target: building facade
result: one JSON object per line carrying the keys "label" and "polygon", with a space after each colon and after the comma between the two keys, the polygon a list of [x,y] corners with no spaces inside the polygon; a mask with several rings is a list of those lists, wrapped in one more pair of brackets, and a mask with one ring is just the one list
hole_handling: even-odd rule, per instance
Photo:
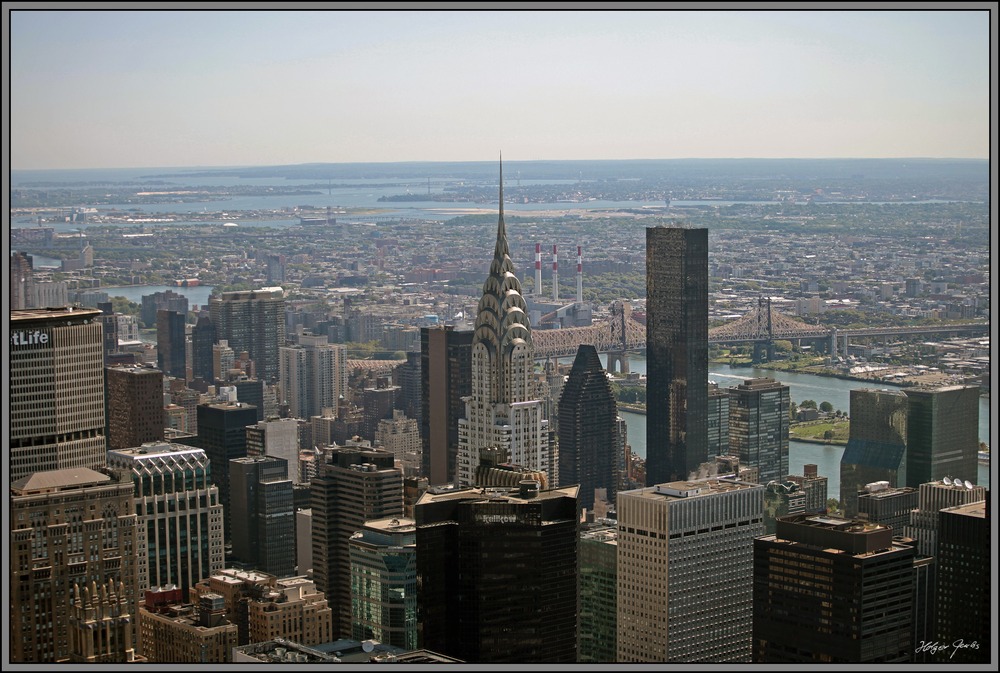
{"label": "building facade", "polygon": [[217,340],[216,330],[210,318],[204,315],[199,317],[191,332],[192,354],[192,378],[210,382],[214,381],[213,362],[213,346]]}
{"label": "building facade", "polygon": [[427,477],[431,486],[455,483],[459,421],[465,414],[464,397],[471,395],[473,330],[456,330],[450,325],[421,329],[421,406],[422,474]]}
{"label": "building facade", "polygon": [[167,310],[158,310],[156,318],[157,340],[157,366],[165,375],[186,380],[187,363],[186,358],[186,336],[185,332],[186,314]]}
{"label": "building facade", "polygon": [[841,460],[840,475],[840,498],[845,516],[852,517],[858,513],[857,495],[869,483],[885,481],[892,487],[906,485],[907,399],[903,393],[896,391],[869,389],[855,389],[850,392],[850,431],[849,440]]}
{"label": "building facade", "polygon": [[760,482],[766,484],[772,481],[783,481],[788,474],[789,418],[790,390],[788,386],[769,378],[758,378],[744,381],[744,383],[729,389],[729,445],[732,455],[739,455],[741,465],[757,468]]}
{"label": "building facade", "polygon": [[647,432],[646,484],[655,484],[685,480],[708,459],[707,431],[708,357],[708,229],[653,227],[646,230],[647,324]]}
{"label": "building facade", "polygon": [[729,434],[730,395],[728,389],[718,387],[716,383],[710,381],[708,386],[707,401],[707,437],[708,457],[730,455]]}
{"label": "building facade", "polygon": [[601,522],[582,524],[579,543],[578,622],[578,650],[577,661],[581,663],[614,663],[617,659],[617,525],[608,519]]}
{"label": "building facade", "polygon": [[961,385],[927,389],[908,388],[904,391],[907,401],[906,485],[916,488],[925,483],[948,477],[978,482],[979,407],[980,387],[976,385]]}
{"label": "building facade", "polygon": [[163,374],[160,370],[145,366],[121,365],[106,368],[107,450],[119,450],[138,446],[144,443],[164,440],[165,419],[164,415]]}
{"label": "building facade", "polygon": [[334,611],[333,637],[345,637],[353,631],[350,576],[350,538],[369,520],[399,517],[403,515],[402,472],[395,468],[393,455],[383,450],[342,448],[330,450],[327,462],[320,464],[317,476],[311,481],[312,503],[313,570],[317,588],[326,594]]}
{"label": "building facade", "polygon": [[101,311],[88,309],[61,308],[10,311],[9,392],[9,473],[11,483],[35,472],[78,467],[97,469],[105,464],[106,440],[103,341]]}
{"label": "building facade", "polygon": [[230,461],[231,510],[235,528],[231,534],[233,557],[246,567],[262,571],[280,578],[295,575],[295,525],[292,482],[288,477],[288,461],[274,456],[247,456]]}
{"label": "building facade", "polygon": [[214,296],[209,299],[210,317],[216,328],[218,340],[225,340],[236,353],[246,351],[254,362],[259,377],[267,382],[273,382],[279,375],[279,348],[285,345],[285,303],[283,290],[279,287],[270,287],[252,291],[223,292],[220,298]]}
{"label": "building facade", "polygon": [[456,470],[457,486],[472,486],[480,452],[485,448],[498,447],[508,450],[511,461],[524,467],[551,473],[548,419],[543,418],[543,403],[537,396],[534,375],[534,351],[526,305],[509,251],[503,212],[502,173],[501,171],[498,227],[493,258],[478,306],[472,345],[472,391],[466,402],[465,415],[459,422],[459,445]]}
{"label": "building facade", "polygon": [[618,493],[618,565],[617,662],[748,663],[751,657],[752,586],[746,580],[753,562],[753,539],[763,534],[764,486],[732,480],[711,478],[695,481],[674,482]]}
{"label": "building facade", "polygon": [[818,515],[800,514],[779,519],[776,534],[758,538],[754,543],[753,584],[753,662],[758,663],[793,663],[801,666],[828,663],[909,663],[913,655],[914,547],[893,540],[892,531],[882,525]]}
{"label": "building facade", "polygon": [[358,640],[371,640],[408,650],[418,649],[417,610],[416,531],[414,519],[393,518],[368,521],[349,541],[352,612],[352,638]]}
{"label": "building facade", "polygon": [[595,347],[587,344],[580,345],[559,401],[558,413],[559,461],[559,486],[578,484],[580,488],[578,505],[581,509],[594,510],[595,489],[605,489],[607,501],[614,502],[619,480],[618,465],[617,406],[614,394]]}
{"label": "building facade", "polygon": [[138,585],[140,592],[172,584],[182,590],[182,599],[200,579],[222,569],[224,561],[223,507],[219,498],[218,487],[213,484],[209,460],[202,449],[160,441],[108,452],[108,467],[134,483],[134,502],[137,515]]}
{"label": "building facade", "polygon": [[72,659],[74,649],[71,635],[72,603],[76,586],[91,587],[93,582],[102,587],[113,581],[117,596],[116,618],[135,617],[138,611],[137,518],[133,502],[133,485],[130,479],[120,479],[83,467],[33,473],[10,484],[9,592],[10,608],[10,657],[12,662],[27,663],[67,662]]}
{"label": "building facade", "polygon": [[577,565],[578,533],[576,487],[537,491],[538,482],[523,482],[519,489],[488,492],[477,489],[429,489],[415,505],[420,640],[421,647],[462,660],[480,663],[567,663],[576,661]]}
{"label": "building facade", "polygon": [[321,414],[324,408],[336,408],[338,399],[348,393],[348,374],[345,349],[342,345],[330,344],[326,335],[299,335],[299,344],[280,347],[279,352],[279,378],[282,402],[288,404],[290,416],[306,419]]}
{"label": "building facade", "polygon": [[991,552],[989,499],[942,509],[939,514],[938,535],[936,553],[938,567],[937,606],[936,617],[938,642],[952,644],[953,651],[948,652],[948,663],[987,663],[991,661],[992,641],[991,616],[994,612],[991,603]]}

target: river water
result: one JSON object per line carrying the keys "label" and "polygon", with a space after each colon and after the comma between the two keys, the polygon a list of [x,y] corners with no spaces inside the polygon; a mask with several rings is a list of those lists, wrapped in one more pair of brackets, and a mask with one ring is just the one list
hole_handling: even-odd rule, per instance
{"label": "river water", "polygon": [[[828,400],[834,408],[850,413],[850,390],[857,388],[878,388],[901,389],[896,386],[797,373],[786,373],[748,367],[734,367],[727,365],[711,365],[709,378],[721,387],[736,386],[746,378],[771,377],[789,386],[791,400],[797,403],[810,398],[819,404]],[[840,462],[844,450],[843,446],[816,444],[791,440],[789,444],[789,473],[802,475],[804,464],[816,464],[820,475],[828,478],[828,496],[839,498],[840,486],[839,482]],[[628,431],[628,440],[634,452],[642,457],[646,456],[646,415],[622,412]],[[989,398],[980,398],[979,429],[981,440],[994,447],[994,442],[990,441],[990,427]],[[631,371],[646,374],[646,359],[640,356],[631,356],[629,362]],[[986,487],[990,485],[990,466],[979,464],[978,483]],[[606,364],[605,356],[601,355],[602,363]]]}

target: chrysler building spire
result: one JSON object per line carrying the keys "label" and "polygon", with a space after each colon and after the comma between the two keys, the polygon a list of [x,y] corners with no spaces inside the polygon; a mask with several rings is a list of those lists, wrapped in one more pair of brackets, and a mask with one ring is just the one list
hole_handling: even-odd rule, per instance
{"label": "chrysler building spire", "polygon": [[541,402],[535,398],[534,353],[526,302],[510,256],[503,214],[503,187],[501,162],[497,235],[494,252],[477,311],[472,346],[472,395],[466,399],[466,417],[460,420],[457,475],[460,486],[471,486],[481,449],[497,447],[508,448],[510,460],[524,467],[541,470],[552,476],[547,434],[548,421],[542,418]]}

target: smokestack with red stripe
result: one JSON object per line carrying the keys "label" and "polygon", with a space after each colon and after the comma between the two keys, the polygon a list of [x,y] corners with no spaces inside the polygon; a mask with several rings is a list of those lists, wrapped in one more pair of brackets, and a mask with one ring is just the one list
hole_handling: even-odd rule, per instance
{"label": "smokestack with red stripe", "polygon": [[558,287],[558,268],[557,245],[553,244],[553,264],[552,269],[553,281],[553,301],[558,302],[559,285]]}
{"label": "smokestack with red stripe", "polygon": [[583,291],[582,268],[582,250],[581,246],[578,246],[577,259],[577,267],[576,278],[577,282],[576,297],[576,303],[583,303]]}
{"label": "smokestack with red stripe", "polygon": [[536,243],[535,258],[535,296],[540,298],[542,295],[542,281],[541,252],[540,243]]}

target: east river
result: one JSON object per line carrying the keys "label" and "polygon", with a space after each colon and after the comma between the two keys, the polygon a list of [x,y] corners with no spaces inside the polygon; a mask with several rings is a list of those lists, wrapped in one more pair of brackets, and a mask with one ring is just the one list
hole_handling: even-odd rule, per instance
{"label": "east river", "polygon": [[[789,386],[791,400],[797,403],[807,399],[815,400],[817,404],[828,401],[837,409],[850,413],[850,390],[858,388],[879,388],[902,389],[898,386],[797,373],[788,373],[748,367],[734,367],[727,365],[710,365],[710,380],[714,381],[721,387],[729,387],[740,384],[745,379],[763,377],[773,378]],[[817,444],[790,440],[789,445],[789,473],[802,475],[804,464],[816,464],[820,475],[828,478],[828,497],[840,498],[840,462],[845,446]],[[628,431],[628,441],[634,452],[642,457],[646,456],[646,415],[622,412]],[[990,441],[989,398],[980,398],[979,431],[981,440],[993,447],[994,443]],[[631,371],[645,374],[646,358],[632,356],[629,362]],[[979,464],[978,485],[990,486],[990,469],[988,465]],[[602,361],[606,364],[605,356],[601,355]]]}

